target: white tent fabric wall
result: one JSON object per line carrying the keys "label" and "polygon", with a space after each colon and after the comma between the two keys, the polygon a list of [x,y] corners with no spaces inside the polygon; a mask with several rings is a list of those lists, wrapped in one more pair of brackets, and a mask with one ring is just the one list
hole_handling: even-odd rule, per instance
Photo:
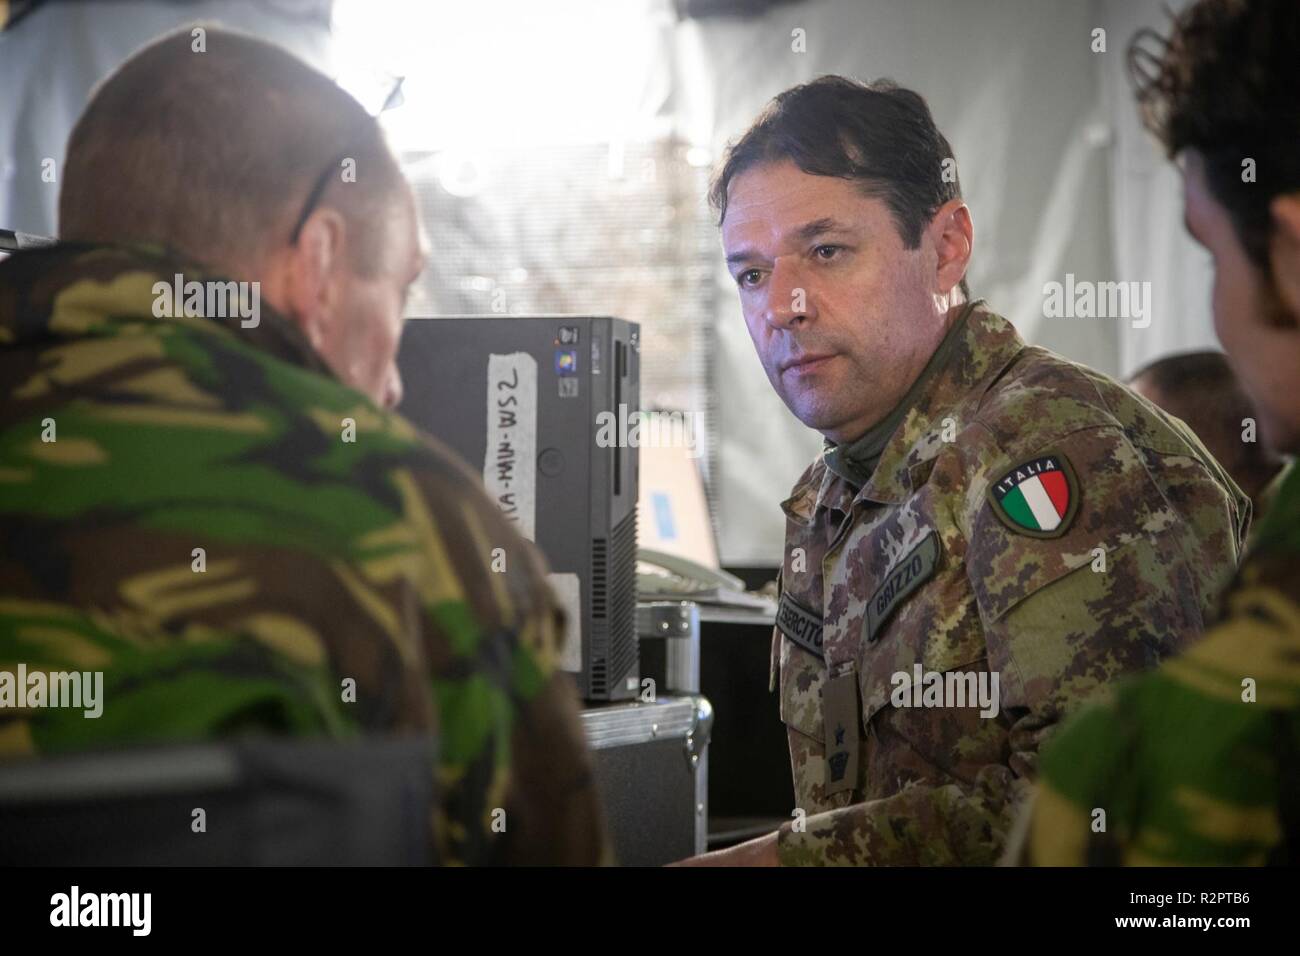
{"label": "white tent fabric wall", "polygon": [[[136,50],[166,32],[197,21],[238,29],[280,44],[322,69],[331,72],[329,30],[299,15],[318,5],[317,0],[300,0],[271,4],[250,0],[209,0],[205,2],[177,3],[154,0],[126,0],[110,3],[47,3],[0,35],[0,164],[0,227],[41,235],[54,235],[57,227],[57,176],[61,173],[68,136],[97,83]],[[55,159],[56,182],[44,182],[42,175],[44,159]]]}
{"label": "white tent fabric wall", "polygon": [[[1139,25],[1167,26],[1159,0],[811,0],[783,5],[757,18],[716,17],[677,25],[670,111],[678,142],[706,147],[716,161],[773,94],[823,73],[843,73],[866,79],[888,76],[925,94],[954,148],[977,231],[971,275],[972,290],[1014,321],[1028,340],[1111,373],[1124,373],[1163,353],[1214,344],[1208,313],[1209,260],[1183,234],[1178,176],[1139,126],[1124,65],[1127,42]],[[161,32],[206,18],[277,41],[332,73],[329,32],[295,15],[315,0],[271,4],[244,0],[179,4],[127,0],[113,3],[49,4],[0,39],[0,226],[51,235],[56,228],[57,185],[41,182],[42,159],[53,157],[61,170],[68,133],[95,83],[133,50]],[[722,560],[728,564],[778,564],[785,521],[777,504],[819,449],[821,439],[792,418],[765,380],[740,316],[736,295],[717,246],[702,255],[716,282],[715,417],[708,431],[720,439],[713,485]],[[1144,330],[1118,319],[1046,318],[1043,285],[1068,276],[1099,281],[1151,281],[1153,321]],[[1106,29],[1107,52],[1092,52],[1092,30]],[[792,30],[802,30],[807,52],[792,51]],[[43,64],[59,63],[53,82]],[[662,4],[648,0],[641,7],[653,13]]]}
{"label": "white tent fabric wall", "polygon": [[[956,3],[943,0],[820,0],[780,7],[757,19],[720,18],[688,23],[681,28],[682,73],[699,79],[683,88],[684,129],[708,142],[717,158],[772,96],[791,85],[831,72],[867,79],[888,77],[925,95],[958,160],[964,195],[972,208],[977,242],[969,277],[973,292],[1014,322],[1027,340],[1109,373],[1125,372],[1140,355],[1154,355],[1198,338],[1198,323],[1174,318],[1194,314],[1203,293],[1181,280],[1192,271],[1170,212],[1177,197],[1164,166],[1138,129],[1126,79],[1121,96],[1107,91],[1122,73],[1125,47],[1137,24],[1125,1],[1001,0],[995,3]],[[795,420],[771,390],[748,339],[733,286],[718,257],[717,280],[721,285],[716,372],[720,435],[718,504],[721,558],[727,564],[779,564],[785,519],[777,504],[820,448],[820,438]],[[1150,328],[1140,332],[1124,319],[1046,318],[1043,292],[1046,282],[1065,282],[1067,274],[1094,282],[1152,278],[1158,312]],[[1092,31],[1107,29],[1106,53],[1092,52]],[[792,30],[803,29],[807,52],[792,52]],[[1123,179],[1119,192],[1110,187],[1116,166]],[[1116,266],[1115,242],[1126,266]]]}
{"label": "white tent fabric wall", "polygon": [[[1126,376],[1154,359],[1170,353],[1205,348],[1220,349],[1214,334],[1209,300],[1214,271],[1209,255],[1187,235],[1183,225],[1183,207],[1180,175],[1150,134],[1141,125],[1124,56],[1104,60],[1103,88],[1117,132],[1112,158],[1113,251],[1116,263],[1116,278],[1152,282],[1152,315],[1150,327],[1143,329],[1121,326],[1119,371]],[[1141,27],[1151,27],[1166,35],[1170,23],[1161,0],[1103,0],[1103,18],[1112,39],[1125,45]],[[1183,9],[1189,0],[1178,0],[1168,5],[1175,10]]]}

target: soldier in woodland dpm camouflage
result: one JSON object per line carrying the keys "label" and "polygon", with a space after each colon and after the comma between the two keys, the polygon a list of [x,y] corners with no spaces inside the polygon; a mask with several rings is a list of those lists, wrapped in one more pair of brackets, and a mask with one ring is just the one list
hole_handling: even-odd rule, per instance
{"label": "soldier in woodland dpm camouflage", "polygon": [[[600,815],[571,681],[556,669],[564,623],[535,548],[516,534],[464,465],[389,410],[401,393],[395,363],[404,292],[422,268],[413,198],[373,119],[329,80],[276,47],[223,31],[208,30],[205,53],[192,53],[187,32],[166,38],[133,57],[100,87],[71,136],[60,206],[62,245],[15,255],[0,265],[0,657],[4,667],[104,671],[103,716],[93,721],[67,711],[0,709],[0,754],[10,756],[151,742],[219,738],[252,731],[292,735],[437,734],[439,799],[429,830],[444,863],[595,863],[604,859]],[[255,283],[263,300],[256,324],[159,303],[166,290],[224,279]],[[338,178],[340,151],[357,162],[354,183]],[[495,548],[506,558],[503,574],[490,566]]]}

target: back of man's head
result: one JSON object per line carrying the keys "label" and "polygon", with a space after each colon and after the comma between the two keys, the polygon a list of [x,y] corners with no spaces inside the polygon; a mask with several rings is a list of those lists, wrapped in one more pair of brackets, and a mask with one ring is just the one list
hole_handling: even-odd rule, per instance
{"label": "back of man's head", "polygon": [[1269,270],[1269,244],[1274,225],[1269,205],[1278,195],[1300,191],[1300,111],[1296,111],[1300,87],[1300,5],[1293,0],[1202,0],[1184,5],[1174,17],[1174,29],[1167,40],[1151,29],[1140,30],[1129,47],[1129,65],[1144,123],[1156,134],[1172,160],[1189,150],[1200,154],[1210,191],[1228,213],[1246,254],[1257,268]]}
{"label": "back of man's head", "polygon": [[233,274],[248,275],[275,249],[290,242],[296,220],[315,184],[338,180],[345,160],[353,160],[358,173],[349,189],[326,189],[319,200],[341,211],[350,225],[349,257],[360,274],[372,273],[383,254],[383,213],[402,176],[375,120],[334,82],[281,48],[238,33],[206,27],[203,44],[196,43],[188,30],[168,35],[135,54],[98,87],[70,137],[59,204],[60,238],[98,242],[149,242],[163,245],[193,261]]}
{"label": "back of man's head", "polygon": [[1245,492],[1254,497],[1278,471],[1282,464],[1280,457],[1258,436],[1257,429],[1248,429],[1248,421],[1255,420],[1256,412],[1222,352],[1208,350],[1183,353],[1164,357],[1149,364],[1130,377],[1129,384],[1147,399],[1186,423]]}

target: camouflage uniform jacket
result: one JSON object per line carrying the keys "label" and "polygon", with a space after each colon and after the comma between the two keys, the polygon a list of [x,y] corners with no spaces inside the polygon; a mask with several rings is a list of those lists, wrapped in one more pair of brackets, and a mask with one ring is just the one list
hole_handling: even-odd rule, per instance
{"label": "camouflage uniform jacket", "polygon": [[[782,864],[988,864],[996,861],[1034,774],[1039,746],[1066,712],[1121,674],[1148,669],[1202,631],[1213,598],[1233,575],[1250,503],[1188,429],[1109,378],[1025,343],[1006,320],[979,307],[969,311],[950,355],[887,444],[869,481],[858,490],[815,460],[782,506],[788,518],[779,619],[773,642],[772,678],[788,733],[796,797],[796,812],[778,836]],[[978,704],[980,681],[995,706]]]}
{"label": "camouflage uniform jacket", "polygon": [[1224,865],[1295,864],[1300,858],[1300,591],[1300,473],[1292,468],[1257,530],[1238,577],[1226,594],[1219,620],[1200,641],[1150,674],[1118,684],[1105,699],[1068,722],[1045,750],[1029,831],[1028,856],[1012,851],[1019,861],[1050,865]]}
{"label": "camouflage uniform jacket", "polygon": [[[295,326],[265,307],[256,327],[242,328],[239,318],[155,317],[155,284],[205,279],[202,273],[151,250],[69,244],[15,255],[0,268],[0,669],[104,671],[102,717],[55,709],[0,709],[0,755],[214,738],[249,731],[294,735],[437,734],[441,804],[433,810],[431,831],[443,862],[597,862],[603,853],[598,808],[570,681],[555,670],[563,621],[534,547],[516,534],[467,469],[444,448],[335,379]],[[506,573],[492,573],[493,548],[505,552]],[[494,809],[505,809],[505,834],[494,832]]]}

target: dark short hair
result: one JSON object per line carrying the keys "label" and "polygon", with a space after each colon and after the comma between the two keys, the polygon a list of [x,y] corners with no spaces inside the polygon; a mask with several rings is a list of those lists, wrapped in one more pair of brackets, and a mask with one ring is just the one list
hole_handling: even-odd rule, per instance
{"label": "dark short hair", "polygon": [[1143,380],[1159,394],[1162,408],[1185,422],[1240,484],[1251,487],[1261,485],[1276,472],[1281,460],[1264,441],[1244,442],[1240,438],[1243,419],[1257,418],[1256,410],[1222,352],[1206,350],[1173,354],[1155,360],[1131,375],[1128,382],[1135,385]]}
{"label": "dark short hair", "polygon": [[1129,378],[1130,383],[1144,379],[1163,394],[1181,400],[1191,397],[1206,397],[1219,404],[1228,398],[1236,411],[1238,407],[1248,415],[1250,407],[1224,352],[1212,350],[1201,350],[1166,355],[1152,361],[1135,371]]}
{"label": "dark short hair", "polygon": [[[1276,195],[1300,189],[1300,24],[1300,4],[1295,0],[1199,0],[1176,16],[1168,39],[1149,29],[1141,30],[1129,45],[1128,62],[1144,124],[1160,139],[1170,159],[1191,148],[1204,158],[1208,190],[1227,211],[1247,256],[1267,274],[1269,270],[1270,202]],[[1255,182],[1243,182],[1243,160],[1255,160]]]}
{"label": "dark short hair", "polygon": [[[891,211],[906,248],[918,247],[922,233],[943,203],[962,196],[951,146],[936,126],[925,98],[886,79],[868,84],[832,74],[792,88],[776,96],[739,140],[730,146],[708,196],[721,224],[725,218],[729,186],[734,178],[754,166],[789,160],[806,174],[842,178],[858,184],[865,194],[882,199]],[[970,296],[965,277],[960,284],[963,294]],[[944,160],[950,160],[951,175],[946,177]]]}
{"label": "dark short hair", "polygon": [[[60,238],[94,242],[162,244],[196,263],[225,270],[246,266],[288,241],[314,183],[335,170],[318,203],[336,208],[348,220],[350,261],[363,274],[375,274],[384,262],[388,215],[402,176],[375,119],[333,81],[281,47],[229,30],[206,26],[206,50],[196,53],[189,26],[167,35],[133,55],[99,85],[70,135],[59,202]],[[355,182],[342,182],[341,156],[355,160]]]}

